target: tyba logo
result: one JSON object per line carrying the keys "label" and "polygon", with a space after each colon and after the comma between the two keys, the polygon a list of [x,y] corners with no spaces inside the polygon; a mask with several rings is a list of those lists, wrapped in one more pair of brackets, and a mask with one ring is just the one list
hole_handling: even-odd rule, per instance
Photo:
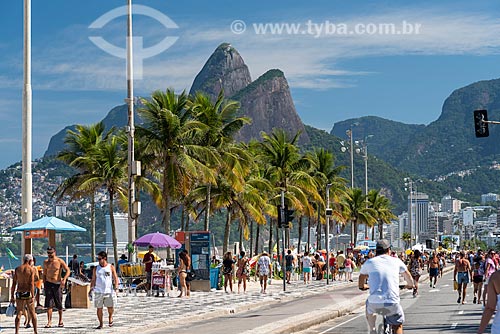
{"label": "tyba logo", "polygon": [[[175,43],[179,37],[177,36],[167,36],[158,43],[150,47],[144,48],[142,36],[132,36],[132,47],[134,51],[134,60],[136,79],[142,79],[143,60],[155,56],[165,51]],[[177,24],[164,14],[157,10],[147,6],[139,5],[133,5],[132,10],[133,14],[143,15],[154,19],[162,24],[166,29],[178,29]],[[89,36],[89,39],[99,48],[109,54],[122,59],[126,59],[126,48],[120,48],[110,43],[100,36]],[[102,28],[115,18],[127,15],[127,6],[121,6],[105,13],[93,22],[89,27],[91,29],[98,29]]]}

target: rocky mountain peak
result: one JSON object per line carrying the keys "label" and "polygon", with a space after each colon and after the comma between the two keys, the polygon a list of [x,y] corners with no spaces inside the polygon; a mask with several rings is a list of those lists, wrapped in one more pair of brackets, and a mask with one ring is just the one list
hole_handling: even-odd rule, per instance
{"label": "rocky mountain peak", "polygon": [[282,71],[277,69],[271,69],[264,74],[231,98],[241,103],[241,114],[252,118],[252,124],[241,129],[238,136],[240,140],[260,139],[260,132],[263,131],[270,133],[275,128],[280,128],[292,134],[301,131],[302,133],[299,139],[299,143],[304,144],[310,141],[305,129],[304,125],[296,111],[290,91],[288,83]]}
{"label": "rocky mountain peak", "polygon": [[195,79],[191,88],[190,94],[195,94],[198,90],[208,94],[214,101],[222,88],[226,97],[230,97],[251,83],[251,77],[247,66],[238,51],[228,43],[221,43],[216,49],[209,58]]}

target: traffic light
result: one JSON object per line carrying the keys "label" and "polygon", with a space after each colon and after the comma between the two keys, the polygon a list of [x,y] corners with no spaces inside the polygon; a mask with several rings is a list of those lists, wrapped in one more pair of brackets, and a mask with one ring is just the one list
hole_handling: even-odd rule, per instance
{"label": "traffic light", "polygon": [[282,209],[281,205],[277,205],[278,222],[278,226],[280,229],[285,222],[285,214],[283,208]]}
{"label": "traffic light", "polygon": [[487,114],[487,110],[475,110],[474,113],[474,118],[475,134],[477,138],[484,137],[488,137],[489,135],[488,123],[485,122],[488,121]]}
{"label": "traffic light", "polygon": [[294,214],[295,210],[289,210],[287,206],[286,206],[282,209],[280,205],[277,206],[278,214],[278,227],[281,228],[288,228],[290,227],[290,223],[292,222],[294,218]]}

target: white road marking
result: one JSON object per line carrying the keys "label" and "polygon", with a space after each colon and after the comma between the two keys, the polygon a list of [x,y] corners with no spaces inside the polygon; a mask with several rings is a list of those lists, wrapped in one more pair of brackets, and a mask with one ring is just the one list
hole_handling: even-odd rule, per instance
{"label": "white road marking", "polygon": [[452,323],[451,327],[450,328],[451,330],[455,329],[458,324],[459,323]]}
{"label": "white road marking", "polygon": [[442,285],[442,287],[448,287],[451,285],[449,284],[446,284]]}
{"label": "white road marking", "polygon": [[323,332],[317,333],[320,334],[324,334],[329,332],[334,329],[344,325],[360,317],[366,315],[363,313],[359,315],[350,319],[335,326],[325,330]]}
{"label": "white road marking", "polygon": [[439,289],[430,289],[429,292],[438,292],[441,290]]}
{"label": "white road marking", "polygon": [[464,313],[464,310],[459,310],[461,311],[458,311],[459,316],[460,315]]}

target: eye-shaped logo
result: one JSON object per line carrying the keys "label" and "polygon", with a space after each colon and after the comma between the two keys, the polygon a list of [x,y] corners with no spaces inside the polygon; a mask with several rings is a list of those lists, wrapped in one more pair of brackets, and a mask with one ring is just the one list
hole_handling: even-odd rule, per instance
{"label": "eye-shaped logo", "polygon": [[[142,36],[132,36],[132,46],[134,54],[134,60],[136,79],[142,79],[143,60],[159,54],[171,47],[177,40],[179,36],[167,36],[157,44],[147,48],[144,48]],[[177,24],[164,14],[157,10],[147,6],[141,5],[132,5],[132,10],[133,14],[143,15],[154,19],[161,23],[166,29],[178,29]],[[98,29],[102,28],[114,19],[128,14],[127,10],[128,6],[121,6],[105,13],[93,22],[89,27],[91,29]],[[109,54],[122,59],[126,59],[126,48],[120,48],[110,43],[99,36],[89,36],[89,39],[98,47]]]}

